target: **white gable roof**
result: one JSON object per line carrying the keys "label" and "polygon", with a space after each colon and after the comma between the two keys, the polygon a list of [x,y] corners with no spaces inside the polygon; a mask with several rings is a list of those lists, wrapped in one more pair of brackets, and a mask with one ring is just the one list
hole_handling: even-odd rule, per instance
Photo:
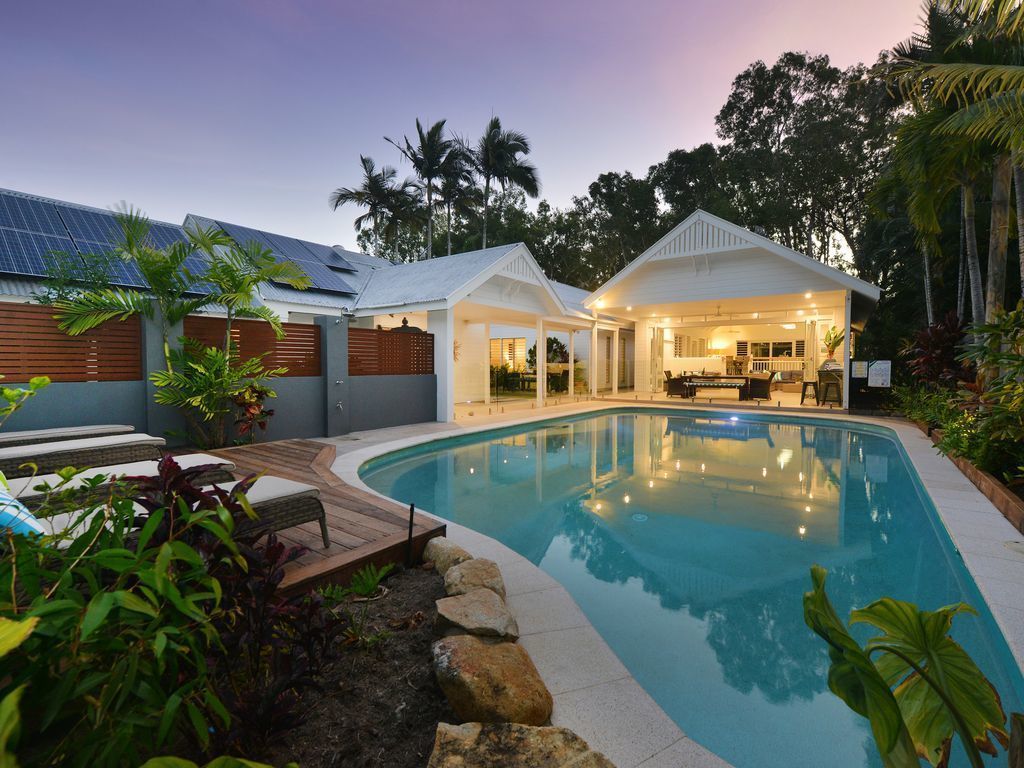
{"label": "white gable roof", "polygon": [[685,258],[692,265],[695,272],[714,263],[715,254],[757,249],[777,257],[785,263],[809,270],[818,276],[834,283],[837,288],[849,289],[874,302],[878,300],[881,292],[878,287],[786,247],[772,240],[702,210],[698,209],[590,295],[584,304],[592,308],[604,294],[646,265],[655,262]]}
{"label": "white gable roof", "polygon": [[355,307],[356,312],[389,308],[431,305],[449,308],[493,277],[499,276],[535,285],[545,292],[560,313],[567,313],[564,305],[525,244],[515,243],[455,255],[396,265],[389,268],[375,270],[360,295]]}

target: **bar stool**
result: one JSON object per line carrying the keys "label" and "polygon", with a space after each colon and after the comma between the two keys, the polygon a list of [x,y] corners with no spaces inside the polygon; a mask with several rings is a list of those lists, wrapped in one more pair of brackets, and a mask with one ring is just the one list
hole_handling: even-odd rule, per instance
{"label": "bar stool", "polygon": [[[842,403],[842,398],[839,381],[831,380],[825,382],[823,391],[821,397],[821,404],[828,402],[834,402],[841,405]],[[834,391],[834,399],[830,400],[829,394]]]}
{"label": "bar stool", "polygon": [[817,381],[815,380],[804,380],[802,384],[800,404],[803,405],[805,401],[805,398],[809,391],[814,397],[816,405],[819,403]]}

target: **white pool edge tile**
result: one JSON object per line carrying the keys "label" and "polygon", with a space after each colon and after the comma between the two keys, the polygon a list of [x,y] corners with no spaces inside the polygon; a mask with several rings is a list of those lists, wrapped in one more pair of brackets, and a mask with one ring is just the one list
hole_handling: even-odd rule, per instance
{"label": "white pool edge tile", "polygon": [[[1002,633],[1019,668],[1024,672],[1024,589],[1006,590],[1007,581],[991,574],[1006,572],[1007,562],[1024,564],[1024,555],[1008,549],[998,557],[978,552],[977,542],[986,543],[990,548],[1012,541],[1021,542],[1024,538],[950,459],[938,454],[930,439],[917,426],[903,419],[786,411],[785,418],[833,421],[875,426],[890,430],[904,449],[950,539],[983,596]],[[401,449],[458,436],[523,425],[577,414],[626,409],[697,411],[744,415],[759,413],[717,406],[687,408],[662,404],[591,402],[533,413],[525,418],[479,423],[467,427],[451,424],[452,428],[371,445],[342,454],[332,464],[332,471],[346,483],[379,497],[388,498],[363,483],[357,472],[366,461]],[[624,712],[646,712],[653,705],[672,728],[665,727],[645,757],[637,758],[644,750],[624,750],[617,744],[608,745],[612,754],[623,753],[617,768],[638,768],[642,765],[655,766],[660,755],[686,755],[679,768],[728,768],[728,763],[687,737],[628,674],[601,686],[628,679],[633,685],[633,706],[616,707],[595,719],[582,720],[575,731],[599,752],[607,734],[620,724]],[[552,578],[498,541],[444,519],[426,510],[417,510],[446,524],[449,537],[466,547],[474,556],[491,558],[497,552],[507,563],[523,569],[532,568],[548,579]],[[561,593],[569,594],[562,588],[529,590],[534,595],[550,592],[563,606]],[[554,695],[557,721],[559,701],[575,692]],[[966,553],[972,545],[975,551],[966,556],[960,552],[963,540]],[[485,540],[484,552],[473,551]],[[593,628],[584,616],[582,626]],[[970,525],[969,537],[962,529]]]}

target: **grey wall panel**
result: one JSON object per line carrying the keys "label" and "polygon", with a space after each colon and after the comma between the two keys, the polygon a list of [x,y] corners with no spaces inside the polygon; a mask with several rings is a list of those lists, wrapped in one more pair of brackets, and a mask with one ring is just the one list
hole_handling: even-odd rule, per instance
{"label": "grey wall panel", "polygon": [[275,414],[270,420],[267,431],[256,435],[259,442],[297,438],[320,437],[324,436],[324,393],[322,377],[283,377],[270,381],[270,387],[277,393],[277,397],[267,400],[265,407],[274,410]]}
{"label": "grey wall panel", "polygon": [[[4,430],[27,430],[103,424],[129,424],[142,433],[147,430],[146,382],[140,381],[110,382],[55,382],[28,400],[21,410],[17,411],[5,424]],[[17,387],[19,383],[5,380],[3,385]]]}
{"label": "grey wall panel", "polygon": [[435,375],[388,376],[351,376],[349,380],[350,394],[349,411],[351,430],[357,431],[409,424],[436,421],[436,398],[437,380]]}

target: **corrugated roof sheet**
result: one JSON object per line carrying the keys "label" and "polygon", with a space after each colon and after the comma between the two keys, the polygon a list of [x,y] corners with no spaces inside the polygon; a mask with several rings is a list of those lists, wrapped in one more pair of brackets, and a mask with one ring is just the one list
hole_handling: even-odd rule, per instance
{"label": "corrugated roof sheet", "polygon": [[389,268],[375,270],[362,292],[356,305],[357,309],[380,308],[444,300],[482,271],[501,259],[521,244],[513,243],[475,251],[405,264],[394,265]]}

